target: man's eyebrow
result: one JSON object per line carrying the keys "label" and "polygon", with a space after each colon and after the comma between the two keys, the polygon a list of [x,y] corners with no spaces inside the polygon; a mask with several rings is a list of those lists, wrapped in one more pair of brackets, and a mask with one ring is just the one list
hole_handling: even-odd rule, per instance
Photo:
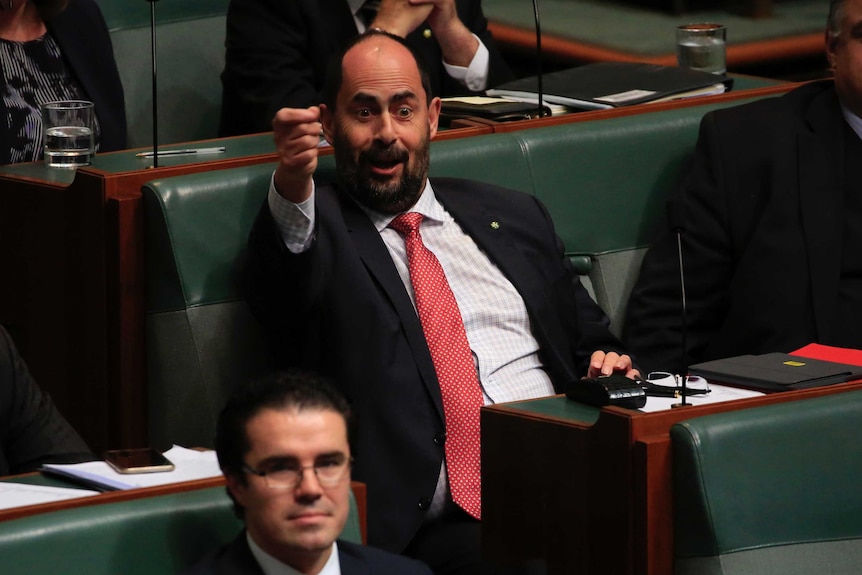
{"label": "man's eyebrow", "polygon": [[418,100],[417,94],[411,90],[404,90],[393,95],[390,101],[401,101],[415,99],[413,100]]}
{"label": "man's eyebrow", "polygon": [[370,94],[365,93],[361,92],[356,92],[358,93],[354,94],[350,101],[350,103],[362,104],[366,105],[371,104],[377,104],[377,98]]}
{"label": "man's eyebrow", "polygon": [[[377,103],[378,101],[377,97],[367,93],[362,92],[358,92],[351,98],[350,103],[368,105]],[[392,95],[389,99],[389,103],[396,102],[401,102],[407,100],[419,100],[415,92],[411,90],[403,90]]]}

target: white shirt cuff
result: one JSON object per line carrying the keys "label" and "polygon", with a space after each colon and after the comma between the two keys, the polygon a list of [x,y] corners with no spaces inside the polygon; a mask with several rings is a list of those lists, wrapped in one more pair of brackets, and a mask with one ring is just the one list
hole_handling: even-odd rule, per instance
{"label": "white shirt cuff", "polygon": [[487,88],[489,64],[489,52],[487,48],[477,36],[473,34],[479,43],[478,48],[468,67],[454,66],[449,64],[444,61],[443,64],[446,71],[450,76],[466,86],[470,90],[474,92],[479,92],[483,91]]}
{"label": "white shirt cuff", "polygon": [[284,198],[276,191],[273,178],[271,178],[270,186],[267,200],[270,211],[286,247],[293,253],[301,253],[307,250],[312,243],[315,218],[314,200],[315,194],[314,182],[310,197],[303,202],[296,204]]}

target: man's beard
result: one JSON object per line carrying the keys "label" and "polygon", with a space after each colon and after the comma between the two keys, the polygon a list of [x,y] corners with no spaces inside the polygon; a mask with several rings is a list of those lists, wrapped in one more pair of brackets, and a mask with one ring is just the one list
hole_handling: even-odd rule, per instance
{"label": "man's beard", "polygon": [[[355,199],[368,208],[382,213],[395,214],[403,212],[414,205],[422,193],[430,162],[429,135],[425,135],[415,153],[415,165],[409,166],[409,152],[401,146],[384,147],[376,140],[371,148],[359,153],[358,158],[354,160],[353,151],[343,138],[335,137],[333,143],[336,159],[336,172],[340,182]],[[372,163],[391,163],[402,163],[403,169],[400,180],[383,182],[377,179],[371,171]]]}

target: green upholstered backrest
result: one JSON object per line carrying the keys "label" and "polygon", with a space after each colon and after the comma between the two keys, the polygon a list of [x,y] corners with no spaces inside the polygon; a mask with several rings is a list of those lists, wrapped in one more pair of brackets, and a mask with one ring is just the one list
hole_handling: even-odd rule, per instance
{"label": "green upholstered backrest", "polygon": [[195,174],[151,182],[143,187],[146,272],[146,334],[148,381],[148,419],[150,444],[164,449],[175,443],[187,446],[212,447],[216,417],[232,388],[239,383],[266,373],[270,366],[266,342],[240,294],[239,283],[247,240],[253,221],[265,198],[274,166],[269,163],[242,168]]}
{"label": "green upholstered backrest", "polygon": [[703,575],[837,573],[858,573],[862,562],[862,489],[858,488],[862,470],[862,446],[858,437],[862,415],[862,390],[816,398],[706,416],[678,423],[672,427],[674,486],[674,538],[677,573]]}
{"label": "green upholstered backrest", "polygon": [[[168,144],[216,137],[221,103],[221,88],[220,75],[224,65],[225,17],[229,0],[172,0],[168,2],[152,2],[155,7],[159,122],[159,144]],[[98,0],[107,23],[125,95],[130,148],[152,145],[152,62],[150,2],[139,0]]]}
{"label": "green upholstered backrest", "polygon": [[[221,486],[114,503],[91,505],[0,522],[0,556],[4,565],[3,572],[31,575],[171,575],[182,571],[195,563],[211,551],[233,539],[242,527],[242,522],[234,516],[230,500]],[[342,538],[355,542],[362,542],[356,501],[351,493],[351,509]]]}

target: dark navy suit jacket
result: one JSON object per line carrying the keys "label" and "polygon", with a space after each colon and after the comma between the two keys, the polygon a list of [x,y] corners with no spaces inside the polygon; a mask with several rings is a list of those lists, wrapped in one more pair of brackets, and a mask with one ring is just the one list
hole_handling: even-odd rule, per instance
{"label": "dark navy suit jacket", "polygon": [[[250,237],[246,292],[253,311],[268,331],[280,363],[317,370],[333,378],[351,402],[357,417],[353,445],[355,458],[354,478],[368,484],[368,522],[369,544],[397,552],[402,551],[421,525],[437,483],[444,452],[445,429],[440,389],[418,317],[379,232],[356,203],[330,186],[317,184],[315,242],[309,251],[295,256],[286,249],[265,204]],[[545,207],[533,196],[482,183],[446,178],[431,178],[436,196],[458,223],[511,282],[524,299],[544,366],[559,393],[568,382],[585,375],[590,355],[595,349],[620,350],[621,344],[608,332],[606,318],[575,278]]]}
{"label": "dark navy suit jacket", "polygon": [[[418,561],[376,549],[339,540],[338,545],[339,559],[342,575],[432,575],[430,568]],[[185,573],[185,575],[263,575],[263,572],[252,554],[247,542],[245,530],[229,544]]]}
{"label": "dark navy suit jacket", "polygon": [[[845,155],[845,138],[850,129],[843,117],[832,81],[805,84],[783,96],[710,113],[703,118],[693,165],[678,193],[669,200],[679,204],[684,218],[683,248],[686,276],[688,363],[739,355],[791,351],[812,342],[849,347],[836,339],[834,330],[840,285],[846,163],[859,160]],[[680,291],[676,237],[663,225],[646,257],[627,309],[624,340],[646,370],[681,370]]]}

